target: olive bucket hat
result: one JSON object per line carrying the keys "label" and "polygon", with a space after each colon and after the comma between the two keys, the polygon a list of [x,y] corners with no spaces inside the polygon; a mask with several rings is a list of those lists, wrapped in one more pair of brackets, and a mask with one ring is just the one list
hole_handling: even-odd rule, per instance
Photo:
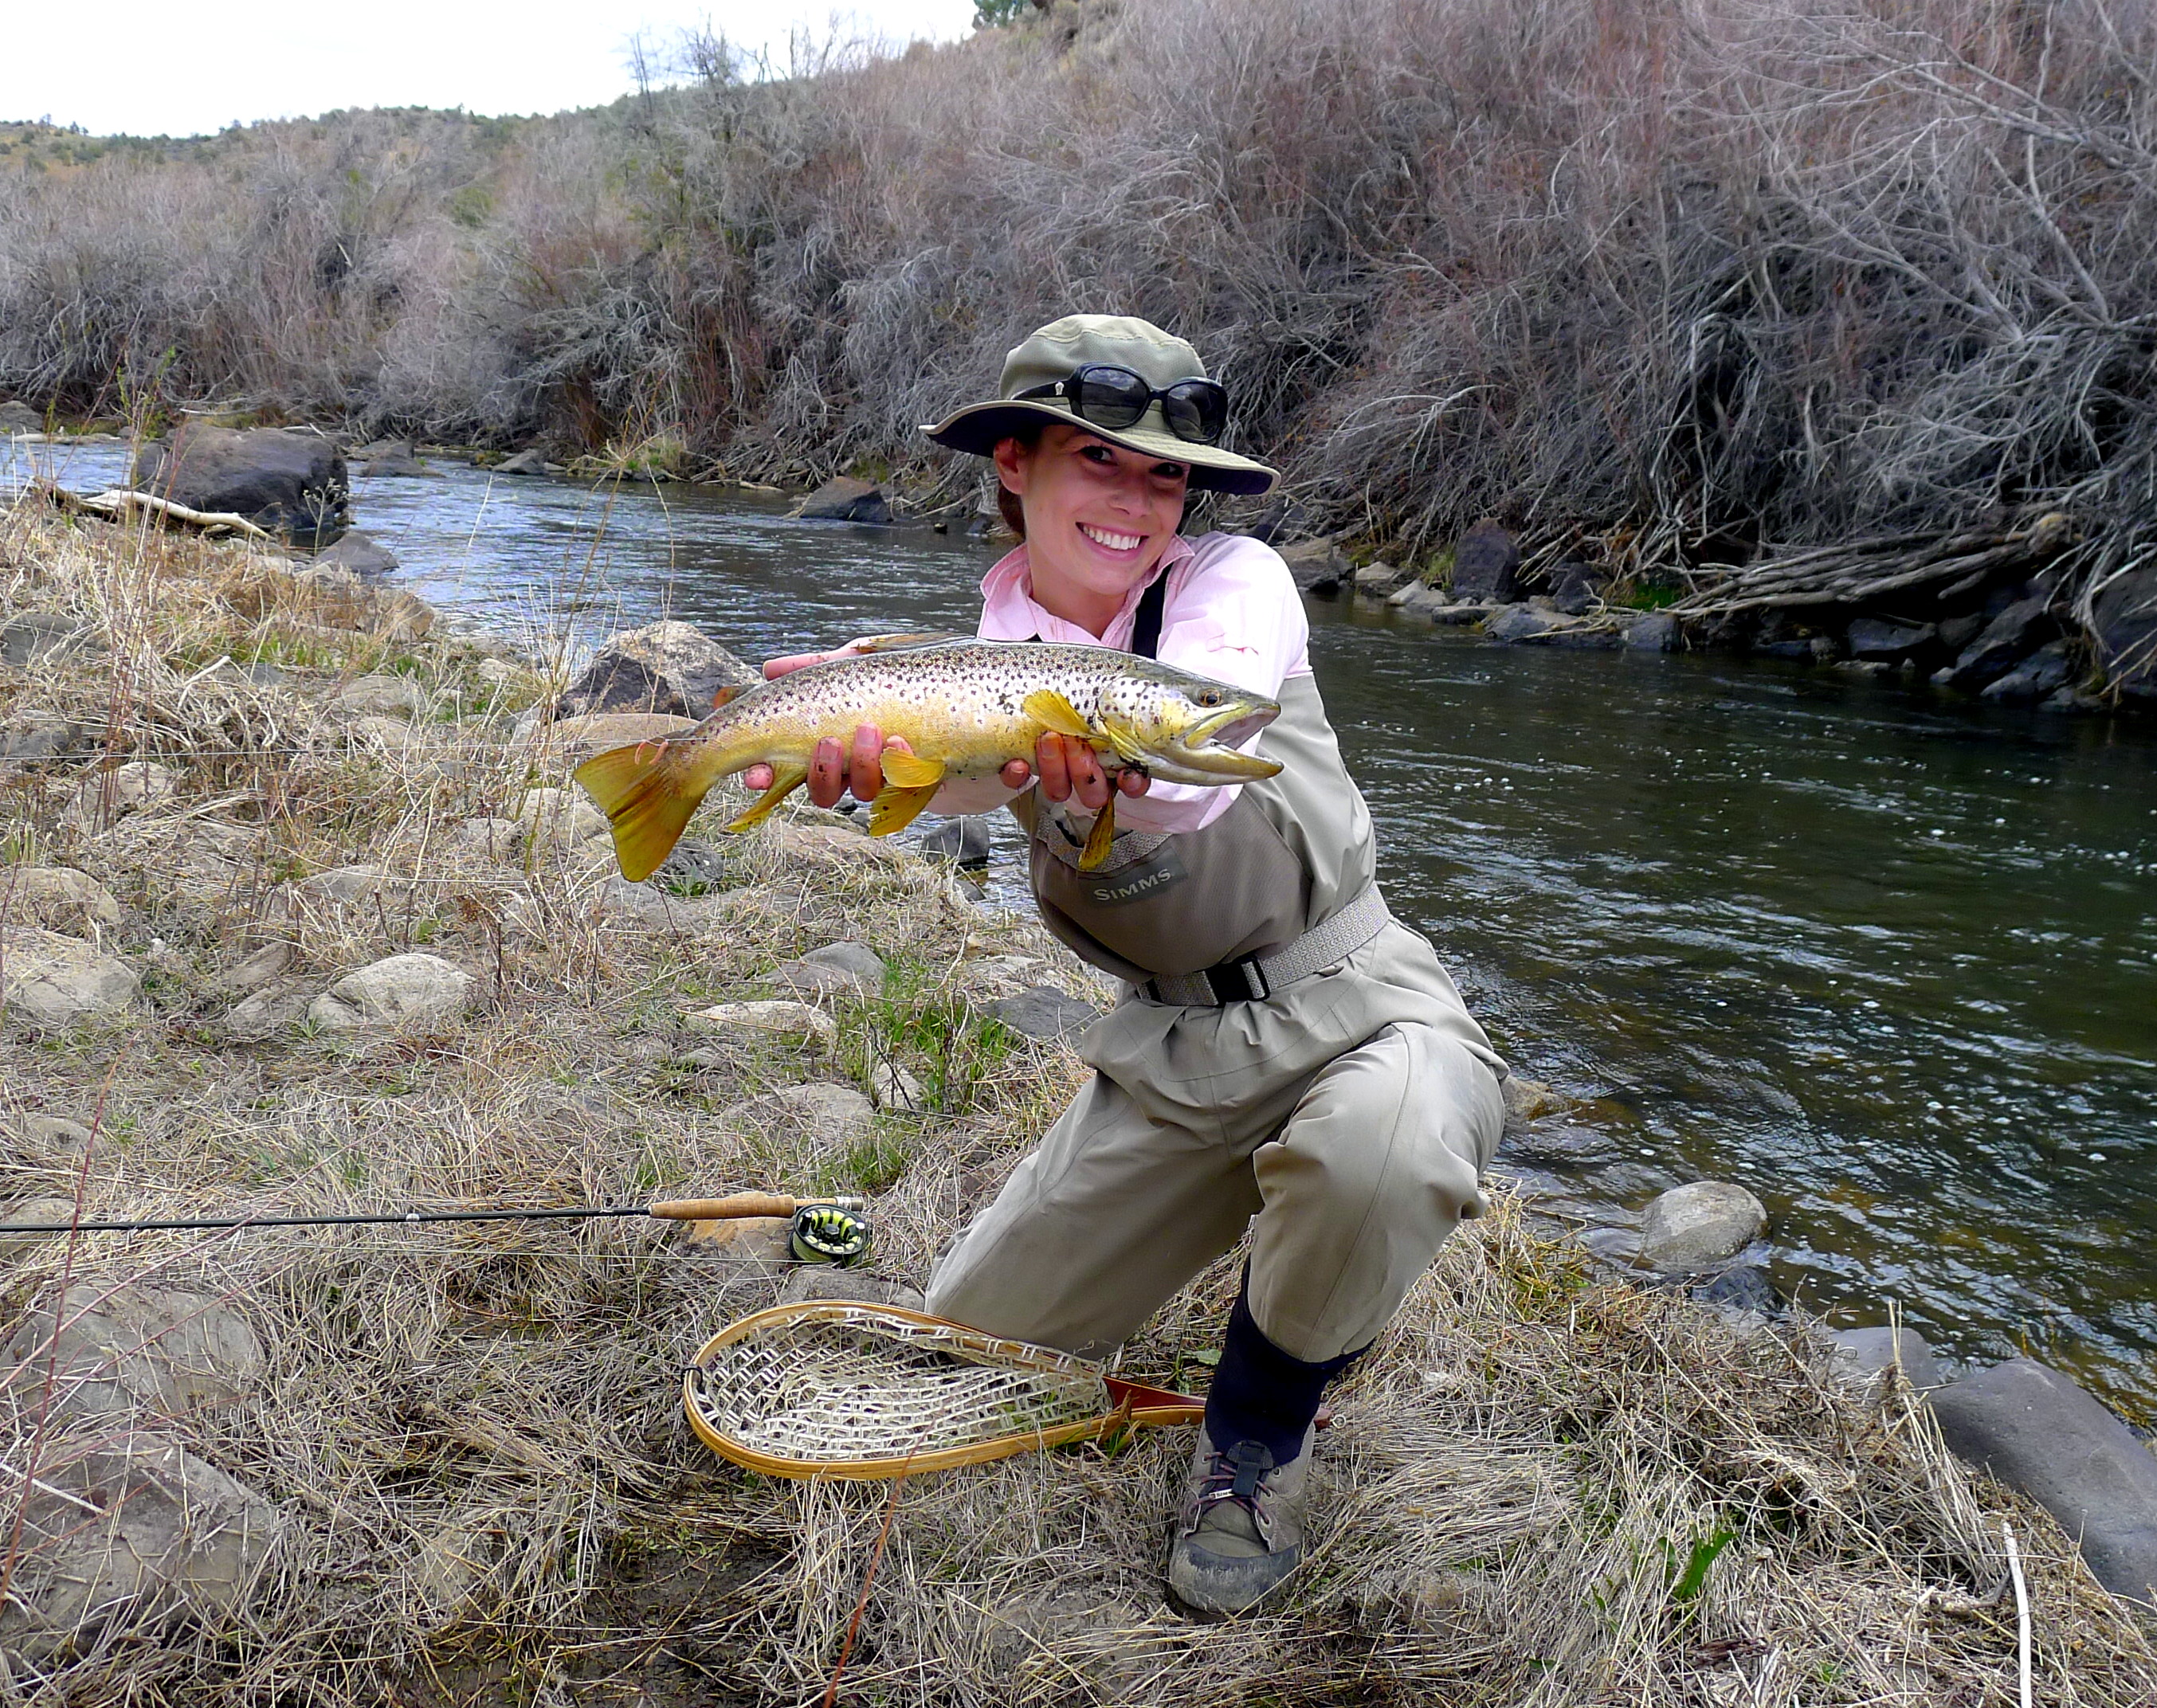
{"label": "olive bucket hat", "polygon": [[[1071,315],[1042,327],[1008,352],[994,399],[963,407],[940,423],[919,430],[940,445],[975,455],[989,455],[1000,441],[1037,421],[1058,422],[1079,427],[1117,446],[1190,466],[1190,487],[1243,496],[1262,495],[1278,480],[1275,470],[1211,443],[1173,430],[1168,409],[1176,408],[1180,423],[1201,431],[1223,424],[1216,387],[1193,388],[1196,397],[1180,390],[1181,383],[1208,379],[1194,347],[1144,320],[1125,316]],[[1134,402],[1141,389],[1151,392],[1134,420],[1093,400],[1095,388],[1072,396],[1073,378],[1094,367],[1121,371],[1123,393]]]}

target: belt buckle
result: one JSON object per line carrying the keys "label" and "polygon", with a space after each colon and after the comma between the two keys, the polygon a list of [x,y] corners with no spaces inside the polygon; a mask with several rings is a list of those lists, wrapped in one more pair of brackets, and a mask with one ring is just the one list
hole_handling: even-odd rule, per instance
{"label": "belt buckle", "polygon": [[[1218,1005],[1238,1001],[1260,1001],[1271,995],[1271,987],[1254,955],[1207,969],[1202,975]],[[1230,984],[1229,974],[1238,975],[1244,989],[1223,988]]]}

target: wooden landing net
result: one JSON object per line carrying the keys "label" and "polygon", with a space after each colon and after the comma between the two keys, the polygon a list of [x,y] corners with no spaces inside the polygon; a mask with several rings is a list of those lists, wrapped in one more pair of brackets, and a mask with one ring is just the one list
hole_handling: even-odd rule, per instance
{"label": "wooden landing net", "polygon": [[684,1373],[684,1409],[698,1437],[722,1457],[770,1475],[869,1480],[965,1465],[1102,1436],[1129,1425],[1194,1422],[1203,1414],[1202,1400],[1109,1378],[1094,1364],[1059,1351],[999,1337],[902,1308],[847,1301],[811,1301],[764,1310],[728,1326],[702,1348]]}

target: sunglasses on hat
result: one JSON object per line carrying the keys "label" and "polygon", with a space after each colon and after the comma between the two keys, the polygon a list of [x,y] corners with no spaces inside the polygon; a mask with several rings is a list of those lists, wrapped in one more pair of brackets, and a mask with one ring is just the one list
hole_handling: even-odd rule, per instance
{"label": "sunglasses on hat", "polygon": [[1135,425],[1155,400],[1161,401],[1166,425],[1177,439],[1208,446],[1217,442],[1227,424],[1228,398],[1224,388],[1210,379],[1192,378],[1156,390],[1141,374],[1115,364],[1091,363],[1078,367],[1067,378],[1017,393],[1012,402],[1050,398],[1062,399],[1079,419],[1109,430],[1123,430]]}

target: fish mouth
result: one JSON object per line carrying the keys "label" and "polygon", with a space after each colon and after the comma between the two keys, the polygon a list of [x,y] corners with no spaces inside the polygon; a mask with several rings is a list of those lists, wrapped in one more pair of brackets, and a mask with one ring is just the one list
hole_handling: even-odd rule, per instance
{"label": "fish mouth", "polygon": [[1265,702],[1245,702],[1223,709],[1194,723],[1181,738],[1181,746],[1194,750],[1212,744],[1233,749],[1279,716],[1279,705]]}

